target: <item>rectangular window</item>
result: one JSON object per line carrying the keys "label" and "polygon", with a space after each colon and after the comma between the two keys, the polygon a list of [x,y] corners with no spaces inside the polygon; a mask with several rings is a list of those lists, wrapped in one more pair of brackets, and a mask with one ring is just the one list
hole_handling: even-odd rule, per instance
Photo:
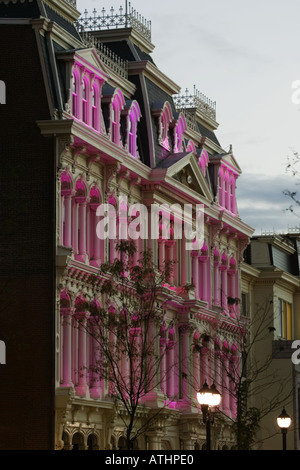
{"label": "rectangular window", "polygon": [[248,294],[246,293],[242,293],[241,298],[241,315],[247,317],[248,315]]}
{"label": "rectangular window", "polygon": [[292,338],[292,305],[289,303],[281,299],[278,299],[278,303],[279,323],[279,336],[284,339],[291,340]]}

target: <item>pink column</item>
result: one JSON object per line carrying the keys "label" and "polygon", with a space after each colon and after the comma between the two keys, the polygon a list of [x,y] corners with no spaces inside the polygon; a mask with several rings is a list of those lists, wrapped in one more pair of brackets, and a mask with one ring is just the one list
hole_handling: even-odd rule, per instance
{"label": "pink column", "polygon": [[186,245],[185,247],[186,241],[184,233],[184,231],[182,228],[181,252],[181,258],[180,263],[178,267],[181,271],[181,286],[184,286],[187,282],[187,267],[186,258],[188,254],[186,251]]}
{"label": "pink column", "polygon": [[64,246],[69,247],[71,247],[71,242],[72,222],[72,199],[71,195],[69,195],[64,197],[65,216],[64,223]]}
{"label": "pink column", "polygon": [[91,398],[96,399],[100,398],[101,392],[101,387],[100,389],[101,381],[100,376],[101,370],[101,366],[100,361],[101,361],[99,340],[99,336],[97,322],[96,318],[90,316],[89,320],[89,328],[92,334],[89,336],[92,343],[91,346],[91,358],[90,362],[92,367],[90,384],[90,394]]}
{"label": "pink column", "polygon": [[180,330],[182,338],[182,374],[182,398],[186,399],[188,396],[188,387],[189,365],[189,331],[189,327],[188,325],[184,325],[180,327]]}
{"label": "pink column", "polygon": [[222,365],[221,356],[222,354],[220,350],[216,350],[215,353],[215,377],[214,379],[215,385],[217,389],[221,394],[222,391]]}
{"label": "pink column", "polygon": [[228,414],[230,409],[229,404],[229,379],[228,375],[229,371],[229,357],[227,353],[222,353],[222,408],[225,413]]}
{"label": "pink column", "polygon": [[194,286],[195,292],[195,298],[198,299],[199,297],[199,285],[198,266],[198,253],[197,251],[193,251],[191,252],[192,262],[192,282]]}
{"label": "pink column", "polygon": [[166,347],[167,341],[165,337],[160,337],[160,384],[162,393],[166,393],[167,392],[166,387],[166,370],[167,366],[166,357]]}
{"label": "pink column", "polygon": [[78,211],[78,205],[74,196],[72,199],[72,246],[75,256],[78,252],[78,218],[79,220]]}
{"label": "pink column", "polygon": [[83,199],[79,201],[79,219],[78,223],[79,233],[78,250],[78,254],[79,254],[77,258],[81,261],[85,261],[86,255],[86,201],[87,200]]}
{"label": "pink column", "polygon": [[89,313],[85,312],[77,312],[76,315],[76,319],[78,322],[78,385],[75,387],[77,396],[86,396],[87,386],[86,376],[87,372],[87,347],[86,324]]}
{"label": "pink column", "polygon": [[205,301],[208,301],[209,297],[209,289],[208,268],[208,257],[206,256],[199,256],[198,261],[199,259],[199,279],[200,277],[199,284],[199,298],[200,298]]}
{"label": "pink column", "polygon": [[[174,251],[175,246],[175,242],[172,240],[168,240],[166,241],[167,257],[167,261],[173,263],[171,262],[176,261],[175,250]],[[174,272],[177,267],[177,265],[178,264],[174,263],[170,265],[170,274],[169,281],[170,285],[174,285],[174,281],[175,275],[174,277]]]}
{"label": "pink column", "polygon": [[200,371],[200,353],[194,344],[193,356],[193,360],[194,368],[193,366],[194,383],[194,387],[197,392],[201,387],[203,385],[201,384]]}
{"label": "pink column", "polygon": [[236,385],[239,379],[239,360],[240,360],[239,356],[236,356],[232,355],[230,359],[230,371],[234,381],[230,381],[230,406],[232,417],[235,418],[237,413],[237,403],[236,390],[235,392]]}
{"label": "pink column", "polygon": [[201,352],[201,377],[203,382],[202,385],[206,380],[209,385],[211,381],[211,375],[209,369],[209,361],[210,349],[206,347],[203,346]]}
{"label": "pink column", "polygon": [[72,309],[68,308],[61,308],[61,320],[62,320],[61,324],[62,330],[61,332],[63,336],[63,348],[61,352],[63,359],[62,363],[63,367],[62,375],[61,380],[62,378],[62,387],[69,387],[73,386],[72,379],[72,313],[73,315]]}
{"label": "pink column", "polygon": [[175,341],[171,340],[169,340],[167,344],[167,396],[170,398],[174,396],[175,394],[175,379],[174,372],[175,346]]}
{"label": "pink column", "polygon": [[221,304],[225,312],[228,312],[228,303],[227,296],[228,298],[227,285],[227,266],[223,266],[223,265],[220,267],[221,271]]}
{"label": "pink column", "polygon": [[216,306],[220,306],[220,277],[219,262],[214,261],[214,305]]}
{"label": "pink column", "polygon": [[96,230],[97,223],[96,216],[96,212],[98,205],[96,204],[89,204],[89,212],[88,229],[87,234],[89,238],[89,254],[90,264],[96,267],[99,267],[101,263],[101,259],[104,262],[103,256],[101,252],[103,243],[103,240],[101,240],[97,237]]}
{"label": "pink column", "polygon": [[159,259],[159,269],[162,273],[163,271],[165,266],[164,261],[165,263],[165,240],[161,239],[158,240]]}

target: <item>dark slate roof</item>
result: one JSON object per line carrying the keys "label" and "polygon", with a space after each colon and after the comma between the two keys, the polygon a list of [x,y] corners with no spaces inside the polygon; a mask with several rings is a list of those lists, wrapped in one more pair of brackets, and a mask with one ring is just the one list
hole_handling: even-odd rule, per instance
{"label": "dark slate roof", "polygon": [[0,4],[0,18],[40,18],[40,11],[36,1],[29,3],[30,2],[20,3],[21,2],[16,3]]}
{"label": "dark slate roof", "polygon": [[197,122],[198,129],[201,135],[208,138],[213,142],[219,146],[220,146],[220,144],[214,132],[208,129],[203,125],[201,123]]}
{"label": "dark slate roof", "polygon": [[147,60],[154,64],[152,57],[148,54],[142,51],[138,46],[134,44],[129,40],[124,40],[120,41],[112,41],[106,42],[105,40],[105,45],[112,51],[117,54],[120,58],[126,61],[132,62],[139,61],[143,61]]}
{"label": "dark slate roof", "polygon": [[172,154],[168,155],[167,157],[163,159],[157,164],[156,168],[166,169],[169,168],[176,163],[182,159],[189,154],[191,153],[189,152],[178,152],[180,153]]}
{"label": "dark slate roof", "polygon": [[81,38],[75,26],[71,23],[66,20],[49,7],[48,5],[44,4],[47,16],[50,20],[54,22],[60,26],[66,31],[72,35],[77,39],[81,41]]}

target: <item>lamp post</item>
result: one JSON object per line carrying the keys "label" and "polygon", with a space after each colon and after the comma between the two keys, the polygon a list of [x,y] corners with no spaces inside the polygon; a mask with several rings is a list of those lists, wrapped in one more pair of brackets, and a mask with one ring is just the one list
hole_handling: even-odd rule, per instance
{"label": "lamp post", "polygon": [[277,418],[277,423],[280,428],[281,428],[283,445],[283,450],[286,450],[286,439],[287,431],[291,424],[291,419],[284,408],[281,413]]}
{"label": "lamp post", "polygon": [[210,389],[206,381],[205,382],[202,388],[197,393],[197,400],[201,406],[201,410],[203,414],[203,421],[206,425],[206,438],[207,450],[211,450],[211,425],[214,420],[214,408],[220,404],[221,400],[221,394],[217,390],[214,384],[213,384]]}

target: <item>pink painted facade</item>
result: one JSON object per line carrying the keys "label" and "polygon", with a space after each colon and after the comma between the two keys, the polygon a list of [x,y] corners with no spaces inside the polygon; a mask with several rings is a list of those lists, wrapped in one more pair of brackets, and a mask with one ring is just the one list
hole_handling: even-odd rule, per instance
{"label": "pink painted facade", "polygon": [[[146,431],[137,444],[139,448],[158,449],[201,448],[205,443],[205,428],[199,424],[199,408],[195,395],[205,381],[215,384],[222,395],[220,410],[229,420],[236,417],[234,391],[225,370],[238,375],[240,358],[237,349],[242,319],[239,306],[240,292],[240,262],[252,231],[239,217],[236,198],[236,181],[241,171],[232,152],[224,152],[215,134],[218,124],[215,118],[215,109],[198,97],[195,106],[179,106],[179,87],[160,72],[151,61],[130,61],[129,76],[119,76],[102,62],[100,52],[94,47],[64,53],[60,59],[66,66],[68,98],[63,117],[70,127],[66,139],[66,131],[61,132],[58,158],[60,162],[57,181],[57,251],[60,261],[58,272],[56,381],[58,402],[56,426],[58,443],[62,434],[65,448],[71,448],[77,422],[84,422],[88,413],[99,448],[115,448],[123,435],[119,423],[109,424],[114,413],[110,397],[115,385],[100,378],[95,371],[95,365],[103,362],[94,339],[86,333],[86,324],[92,329],[94,320],[90,308],[105,305],[94,282],[101,263],[113,261],[118,255],[116,248],[117,239],[125,237],[129,227],[136,228],[135,216],[127,211],[135,204],[146,213],[148,236],[134,240],[138,251],[151,249],[156,269],[161,269],[165,261],[175,261],[174,269],[157,302],[164,303],[164,320],[159,332],[156,346],[161,355],[158,385],[141,401],[149,410],[164,407],[164,419],[171,424]],[[187,250],[183,212],[172,213],[169,227],[160,222],[157,238],[151,239],[151,205],[202,205],[204,213],[202,242],[196,249]],[[229,429],[217,445],[235,445]],[[112,237],[98,237],[109,220]],[[146,55],[151,53],[151,42],[140,44]],[[126,376],[128,370],[128,362],[124,356],[121,369]],[[186,294],[183,288],[187,283],[194,287]],[[108,214],[102,211],[103,204],[109,204]],[[112,303],[108,314],[113,316],[115,307]],[[66,416],[65,422],[59,418],[64,409]],[[76,405],[78,399],[83,407],[80,412]],[[197,222],[192,211],[192,227]],[[50,132],[45,125],[41,132]],[[95,407],[101,412],[94,416]],[[77,419],[70,420],[73,412]],[[131,41],[129,29],[126,33]]]}

